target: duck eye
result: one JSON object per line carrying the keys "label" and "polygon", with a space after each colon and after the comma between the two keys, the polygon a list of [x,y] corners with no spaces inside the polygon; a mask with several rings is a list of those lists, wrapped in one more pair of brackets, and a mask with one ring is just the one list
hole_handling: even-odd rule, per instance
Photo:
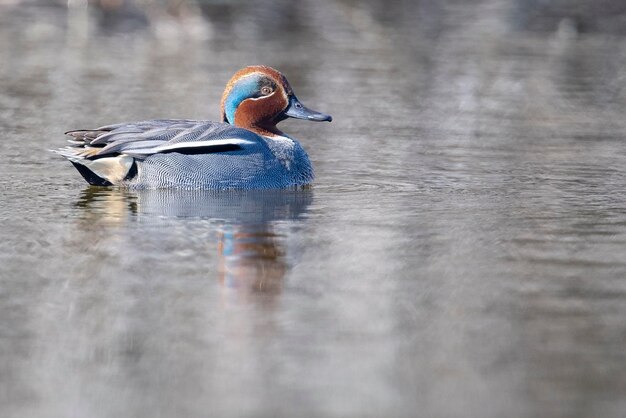
{"label": "duck eye", "polygon": [[264,95],[268,95],[272,93],[272,88],[268,86],[265,86],[261,88],[261,93]]}

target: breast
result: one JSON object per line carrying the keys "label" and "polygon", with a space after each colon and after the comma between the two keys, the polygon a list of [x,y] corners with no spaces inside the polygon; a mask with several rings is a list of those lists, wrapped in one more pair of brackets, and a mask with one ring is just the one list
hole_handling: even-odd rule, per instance
{"label": "breast", "polygon": [[309,184],[314,179],[314,173],[312,165],[306,152],[299,142],[295,139],[287,136],[274,136],[272,137],[263,137],[272,152],[288,172],[289,179],[291,185],[302,185]]}

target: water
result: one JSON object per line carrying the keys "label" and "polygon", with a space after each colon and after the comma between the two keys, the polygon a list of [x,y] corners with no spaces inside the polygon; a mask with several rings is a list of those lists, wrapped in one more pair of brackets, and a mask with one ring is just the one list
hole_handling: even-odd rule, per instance
{"label": "water", "polygon": [[[625,84],[626,44],[618,31],[577,32],[581,27],[568,16],[538,32],[521,2],[400,3],[393,7],[375,2],[328,2],[323,8],[311,0],[295,4],[269,3],[253,13],[240,4],[205,6],[211,23],[185,21],[184,27],[157,16],[147,30],[142,19],[123,21],[128,33],[97,15],[60,7],[0,6],[0,353],[0,415],[8,417],[219,416],[409,416],[622,417],[626,406],[626,157]],[[307,148],[318,174],[313,189],[304,191],[234,192],[129,191],[88,187],[69,164],[47,150],[62,146],[64,130],[130,120],[166,117],[218,119],[222,86],[237,68],[261,62],[284,71],[304,104],[334,116],[331,125],[289,121],[280,125]]]}

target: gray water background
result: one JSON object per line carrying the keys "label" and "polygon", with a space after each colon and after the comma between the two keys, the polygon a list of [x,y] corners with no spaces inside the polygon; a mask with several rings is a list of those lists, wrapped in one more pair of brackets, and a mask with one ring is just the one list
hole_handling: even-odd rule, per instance
{"label": "gray water background", "polygon": [[[178,18],[170,17],[159,7],[116,13],[47,2],[0,2],[0,415],[4,417],[121,417],[226,416],[623,417],[626,411],[626,70],[625,7],[616,1],[566,3],[530,1],[366,2],[260,1],[254,9],[241,2],[202,3],[203,16],[188,2]],[[69,163],[47,151],[64,145],[64,130],[153,117],[219,119],[219,101],[224,84],[235,70],[249,64],[268,64],[285,72],[302,103],[335,117],[329,125],[286,120],[281,128],[304,143],[318,175],[311,191],[235,192],[128,191],[88,187]]]}

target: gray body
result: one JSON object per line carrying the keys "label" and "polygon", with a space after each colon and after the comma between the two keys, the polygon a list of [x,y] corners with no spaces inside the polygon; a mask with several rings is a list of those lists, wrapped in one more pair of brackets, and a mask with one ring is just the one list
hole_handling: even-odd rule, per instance
{"label": "gray body", "polygon": [[[111,184],[129,188],[231,189],[275,189],[306,185],[313,180],[313,170],[307,154],[297,141],[286,136],[267,137],[224,123],[187,120],[153,120],[106,126],[94,130],[70,132],[74,145],[58,151],[74,164],[91,184]],[[91,173],[97,177],[90,179]]]}

